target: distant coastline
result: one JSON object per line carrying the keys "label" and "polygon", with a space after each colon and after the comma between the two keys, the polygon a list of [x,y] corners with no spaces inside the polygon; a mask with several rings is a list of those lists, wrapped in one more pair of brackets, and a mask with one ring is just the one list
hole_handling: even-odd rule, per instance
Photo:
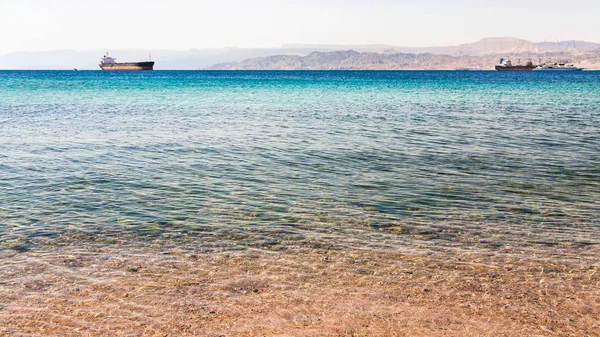
{"label": "distant coastline", "polygon": [[[150,52],[156,61],[155,70],[335,70],[456,70],[460,69],[479,70],[492,70],[499,59],[509,57],[515,61],[520,58],[523,63],[528,59],[546,62],[550,59],[559,59],[570,62],[574,57],[574,62],[587,70],[600,69],[600,43],[583,41],[535,42],[509,37],[483,39],[473,43],[451,46],[419,47],[407,47],[377,44],[369,45],[307,45],[301,44],[285,45],[279,48],[245,48],[193,49],[185,51],[161,50],[128,50],[110,49],[114,54],[125,60],[145,59]],[[0,56],[0,69],[9,70],[88,70],[97,69],[97,59],[105,50],[76,51],[72,50],[57,50],[59,51],[15,52]]]}
{"label": "distant coastline", "polygon": [[[507,55],[497,54],[481,56],[465,56],[439,55],[428,53],[423,54],[405,53],[360,53],[349,49],[349,51],[327,52],[314,52],[307,56],[278,55],[269,57],[248,59],[241,62],[220,63],[206,69],[211,70],[493,70],[499,59]],[[550,53],[540,53],[536,54],[522,53],[514,57],[524,63],[529,59],[542,63],[557,57],[566,60],[571,59],[567,53],[560,53],[556,56]],[[587,69],[600,69],[600,52],[579,55]]]}

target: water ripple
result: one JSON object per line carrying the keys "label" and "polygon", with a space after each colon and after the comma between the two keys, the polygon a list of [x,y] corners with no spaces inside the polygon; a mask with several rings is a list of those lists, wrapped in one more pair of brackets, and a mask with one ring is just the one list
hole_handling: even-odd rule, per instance
{"label": "water ripple", "polygon": [[600,244],[600,74],[591,71],[578,74],[502,74],[490,72],[158,72],[146,74],[108,74],[101,72],[0,72],[0,247],[10,248],[16,242],[40,243],[49,240],[157,240],[217,247],[234,242],[236,246],[283,247],[291,245],[324,245],[390,249],[401,246],[476,246],[533,245],[541,243]]}

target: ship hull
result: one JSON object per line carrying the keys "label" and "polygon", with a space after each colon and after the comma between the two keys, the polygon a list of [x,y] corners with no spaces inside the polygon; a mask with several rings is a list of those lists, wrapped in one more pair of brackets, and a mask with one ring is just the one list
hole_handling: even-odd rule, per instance
{"label": "ship hull", "polygon": [[119,63],[101,64],[99,65],[102,70],[113,71],[119,71],[126,70],[124,71],[139,70],[153,70],[154,62],[127,62],[123,63]]}
{"label": "ship hull", "polygon": [[494,68],[498,71],[533,71],[535,68],[535,66],[497,66]]}

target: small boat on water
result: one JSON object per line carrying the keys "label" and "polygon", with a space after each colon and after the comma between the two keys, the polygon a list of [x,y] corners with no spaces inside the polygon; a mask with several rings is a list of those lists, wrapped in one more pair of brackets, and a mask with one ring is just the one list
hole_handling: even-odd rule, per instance
{"label": "small boat on water", "polygon": [[498,65],[494,66],[497,71],[533,71],[536,67],[532,62],[531,60],[528,60],[525,65],[521,65],[519,60],[517,60],[517,64],[513,65],[511,60],[509,59],[505,60],[501,58]]}

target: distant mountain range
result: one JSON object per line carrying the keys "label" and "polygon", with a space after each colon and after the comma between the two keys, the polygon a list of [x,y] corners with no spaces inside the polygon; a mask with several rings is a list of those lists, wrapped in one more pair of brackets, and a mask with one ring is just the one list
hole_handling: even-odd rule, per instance
{"label": "distant mountain range", "polygon": [[[249,59],[239,62],[217,64],[207,69],[216,70],[455,70],[459,69],[480,70],[491,70],[498,63],[498,59],[506,56],[501,54],[481,56],[455,56],[442,54],[422,53],[381,53],[365,52],[361,53],[351,50],[349,51],[323,52],[315,52],[305,56],[282,55]],[[513,63],[524,63],[531,58],[534,63],[554,62],[555,57],[566,62],[571,59],[571,54],[562,52],[557,54],[551,53],[524,53],[514,54]],[[600,69],[600,52],[591,52],[579,55],[577,64],[587,69]]]}
{"label": "distant mountain range", "polygon": [[473,43],[463,44],[456,46],[426,47],[403,47],[388,45],[308,45],[299,44],[285,45],[281,48],[291,48],[318,51],[323,52],[345,50],[354,50],[360,52],[377,52],[388,51],[402,53],[420,53],[443,54],[455,56],[464,56],[462,55],[475,56],[514,53],[523,53],[528,52],[532,53],[559,52],[570,52],[573,50],[580,53],[589,51],[600,50],[600,43],[581,41],[537,42],[531,42],[526,40],[510,37],[494,37],[483,39]]}
{"label": "distant mountain range", "polygon": [[[315,45],[297,44],[285,45],[279,48],[244,48],[198,49],[183,51],[161,50],[111,50],[111,55],[117,57],[119,61],[145,61],[151,56],[156,62],[155,69],[180,69],[184,70],[203,69],[458,69],[462,68],[475,69],[491,69],[499,57],[510,57],[514,60],[531,58],[535,62],[539,59],[546,61],[549,57],[570,60],[575,54],[577,63],[587,68],[600,69],[600,44],[585,41],[535,42],[507,37],[481,39],[477,42],[455,46],[429,47],[405,47],[379,44],[369,45]],[[99,50],[83,51],[61,50],[42,52],[15,52],[0,57],[0,69],[99,69],[97,65],[105,51]]]}
{"label": "distant mountain range", "polygon": [[[314,52],[308,55],[279,55],[257,58],[252,58],[239,62],[220,63],[208,68],[223,70],[331,70],[335,69],[358,70],[362,69],[377,70],[446,70],[465,69],[482,70],[493,69],[499,58],[511,57],[515,63],[521,60],[524,64],[529,58],[535,63],[553,62],[557,59],[562,62],[575,62],[588,69],[600,69],[600,44],[582,41],[566,41],[555,43],[541,42],[537,43],[515,38],[488,38],[472,43],[455,46],[419,48],[415,47],[395,47],[383,45],[378,45],[339,51]],[[325,46],[324,49],[331,49],[333,46]],[[309,46],[293,45],[297,48]]]}

